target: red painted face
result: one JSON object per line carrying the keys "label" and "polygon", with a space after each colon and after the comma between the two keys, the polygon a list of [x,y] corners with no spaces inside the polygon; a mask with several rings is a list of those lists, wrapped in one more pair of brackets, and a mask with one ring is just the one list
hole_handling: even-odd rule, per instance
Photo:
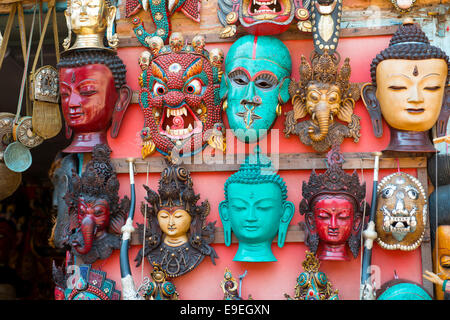
{"label": "red painted face", "polygon": [[68,126],[76,133],[83,133],[105,131],[109,128],[115,105],[118,98],[118,94],[115,88],[113,75],[107,66],[100,64],[92,64],[74,68],[63,68],[59,69],[61,101],[61,105],[64,118]]}
{"label": "red painted face", "polygon": [[342,244],[346,242],[351,234],[354,220],[354,209],[353,202],[345,197],[341,196],[337,197],[332,197],[328,196],[323,196],[315,202],[314,213],[316,228],[320,239],[326,243],[333,244]]}
{"label": "red painted face", "polygon": [[78,206],[78,219],[80,224],[86,216],[89,216],[94,222],[97,228],[96,230],[98,234],[98,232],[107,228],[109,224],[110,211],[108,202],[104,199],[97,199],[93,201],[85,201],[84,199],[80,199]]}

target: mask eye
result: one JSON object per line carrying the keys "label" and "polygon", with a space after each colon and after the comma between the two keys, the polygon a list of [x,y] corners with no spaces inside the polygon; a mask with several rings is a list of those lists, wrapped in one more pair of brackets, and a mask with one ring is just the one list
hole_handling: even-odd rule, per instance
{"label": "mask eye", "polygon": [[393,196],[391,195],[393,195],[396,188],[395,187],[395,186],[388,185],[388,186],[383,189],[381,193],[382,197],[385,198],[389,198]]}
{"label": "mask eye", "polygon": [[228,76],[231,81],[236,84],[240,86],[243,86],[248,85],[248,84],[250,81],[246,73],[243,71],[239,69],[237,70],[231,71]]}
{"label": "mask eye", "polygon": [[330,103],[334,103],[338,102],[339,98],[339,95],[335,92],[334,92],[329,96],[328,100]]}
{"label": "mask eye", "polygon": [[313,102],[318,102],[320,99],[320,94],[314,91],[308,94],[307,99]]}
{"label": "mask eye", "polygon": [[202,85],[200,81],[196,79],[195,79],[191,81],[184,87],[184,92],[188,94],[193,94],[197,95],[202,93]]}
{"label": "mask eye", "polygon": [[419,196],[419,194],[418,190],[411,186],[407,186],[409,187],[406,187],[406,192],[409,198],[413,200],[417,200]]}
{"label": "mask eye", "polygon": [[258,88],[265,89],[270,89],[274,88],[277,84],[278,83],[277,78],[273,75],[268,73],[264,73],[259,75],[258,75],[255,80],[255,84]]}
{"label": "mask eye", "polygon": [[153,90],[152,90],[154,95],[157,96],[163,95],[166,94],[167,90],[165,86],[160,83],[156,82],[155,82],[153,86]]}

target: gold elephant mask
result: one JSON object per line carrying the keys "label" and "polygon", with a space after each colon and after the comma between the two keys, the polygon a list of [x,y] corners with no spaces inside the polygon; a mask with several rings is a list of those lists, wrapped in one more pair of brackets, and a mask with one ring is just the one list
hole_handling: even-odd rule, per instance
{"label": "gold elephant mask", "polygon": [[[316,151],[324,152],[334,145],[340,145],[345,137],[353,138],[355,142],[359,142],[360,132],[360,118],[353,113],[355,103],[360,97],[359,84],[349,82],[351,72],[350,61],[347,57],[339,71],[338,65],[340,58],[337,54],[329,55],[326,50],[323,54],[314,53],[310,65],[304,56],[301,57],[300,72],[300,79],[299,83],[291,82],[289,89],[293,105],[293,110],[287,113],[284,132],[287,138],[292,134],[296,134],[305,145],[312,146]],[[307,116],[311,116],[310,120],[297,121]],[[336,122],[335,118],[345,123]]]}
{"label": "gold elephant mask", "polygon": [[377,241],[382,248],[389,250],[395,250],[412,251],[419,247],[423,239],[427,217],[427,198],[424,188],[417,178],[402,172],[397,172],[382,179],[377,188],[377,205],[376,228],[378,235]]}

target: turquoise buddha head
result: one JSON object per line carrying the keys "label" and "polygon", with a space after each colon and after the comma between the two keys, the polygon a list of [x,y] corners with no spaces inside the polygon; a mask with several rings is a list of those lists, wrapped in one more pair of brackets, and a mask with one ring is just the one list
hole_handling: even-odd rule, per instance
{"label": "turquoise buddha head", "polygon": [[246,143],[252,143],[262,139],[273,124],[277,116],[281,114],[281,106],[290,100],[288,89],[290,83],[291,65],[291,57],[288,49],[279,39],[269,36],[261,36],[247,35],[240,38],[230,47],[225,60],[225,71],[221,81],[220,94],[230,127],[237,138]]}
{"label": "turquoise buddha head", "polygon": [[219,213],[224,229],[225,246],[231,246],[231,233],[234,233],[239,242],[238,250],[233,260],[237,261],[258,262],[277,261],[271,250],[271,243],[278,233],[278,246],[283,248],[288,226],[295,211],[294,204],[287,200],[287,189],[284,181],[273,169],[269,158],[261,156],[257,148],[255,154],[248,157],[237,172],[228,178],[224,185],[225,199],[219,206]]}

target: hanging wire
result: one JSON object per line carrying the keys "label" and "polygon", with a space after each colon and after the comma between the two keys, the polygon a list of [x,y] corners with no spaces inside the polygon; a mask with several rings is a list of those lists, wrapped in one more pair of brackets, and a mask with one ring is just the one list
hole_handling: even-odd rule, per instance
{"label": "hanging wire", "polygon": [[[38,16],[39,24],[39,34],[41,38],[42,36],[42,18],[43,8],[43,4],[42,0],[40,1],[39,10],[39,18]],[[43,62],[43,49],[41,49],[41,52],[35,54],[39,54],[40,55],[41,67],[44,63]],[[42,51],[42,55],[41,53]]]}

